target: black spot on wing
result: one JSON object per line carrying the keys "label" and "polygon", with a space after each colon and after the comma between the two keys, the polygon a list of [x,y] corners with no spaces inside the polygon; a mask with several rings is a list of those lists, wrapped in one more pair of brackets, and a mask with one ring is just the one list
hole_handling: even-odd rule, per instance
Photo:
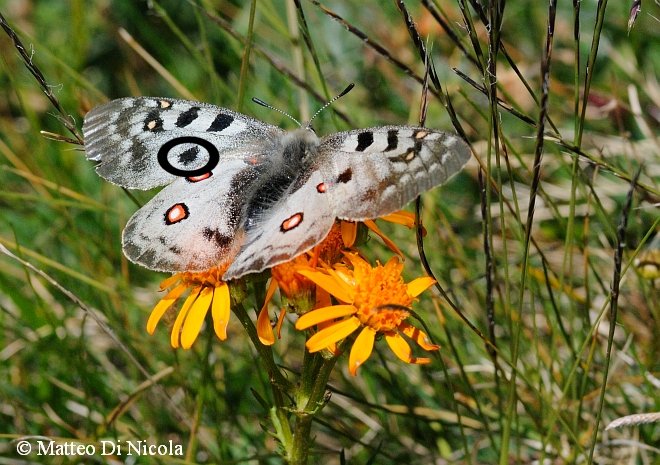
{"label": "black spot on wing", "polygon": [[156,109],[149,112],[145,118],[144,123],[143,130],[153,132],[159,132],[163,131],[163,121],[160,115],[160,110]]}
{"label": "black spot on wing", "polygon": [[416,139],[414,145],[413,149],[415,154],[417,155],[421,152],[423,144],[421,139]]}
{"label": "black spot on wing", "polygon": [[147,167],[146,163],[147,155],[147,151],[145,145],[136,138],[133,138],[131,145],[131,157],[133,161],[138,160],[142,160],[142,165],[137,169],[146,169]]}
{"label": "black spot on wing", "polygon": [[[125,109],[121,110],[114,120],[114,126],[110,124],[109,129],[112,129],[125,139],[130,139],[133,137],[132,134],[135,129],[135,123],[131,121],[131,117],[133,113],[132,108],[127,110]],[[109,132],[106,136],[110,134]]]}
{"label": "black spot on wing", "polygon": [[369,131],[365,131],[358,134],[358,144],[355,149],[357,151],[363,151],[371,145],[374,141],[373,132]]}
{"label": "black spot on wing", "polygon": [[427,130],[420,128],[413,130],[413,138],[416,139],[423,139],[427,137],[430,133]]}
{"label": "black spot on wing", "polygon": [[[163,261],[157,257],[155,250],[151,248],[146,250],[138,247],[131,252],[136,255],[130,255],[133,257],[139,259],[139,263],[143,264],[147,264],[150,266],[156,266]],[[137,252],[137,254],[134,253]]]}
{"label": "black spot on wing", "polygon": [[206,227],[202,232],[204,238],[211,242],[215,242],[219,249],[226,249],[232,241],[232,237],[221,233],[219,230]]}
{"label": "black spot on wing", "polygon": [[184,128],[193,122],[198,117],[199,107],[193,107],[180,114],[175,123],[176,126],[180,128]]}
{"label": "black spot on wing", "polygon": [[352,178],[352,172],[351,168],[347,168],[344,172],[341,173],[337,179],[337,182],[344,183],[345,183],[349,182]]}
{"label": "black spot on wing", "polygon": [[387,158],[392,162],[397,163],[403,162],[408,163],[417,158],[421,151],[423,147],[423,143],[420,137],[419,139],[415,139],[413,147],[409,147],[404,153],[391,157]]}
{"label": "black spot on wing", "polygon": [[235,119],[231,116],[226,114],[220,113],[216,117],[207,130],[209,132],[220,132],[227,128]]}
{"label": "black spot on wing", "polygon": [[387,140],[388,144],[384,151],[386,152],[389,151],[396,149],[398,145],[398,130],[396,129],[389,129],[387,135]]}
{"label": "black spot on wing", "polygon": [[200,150],[198,146],[194,146],[180,153],[178,157],[179,158],[179,162],[186,166],[194,162],[197,158]]}

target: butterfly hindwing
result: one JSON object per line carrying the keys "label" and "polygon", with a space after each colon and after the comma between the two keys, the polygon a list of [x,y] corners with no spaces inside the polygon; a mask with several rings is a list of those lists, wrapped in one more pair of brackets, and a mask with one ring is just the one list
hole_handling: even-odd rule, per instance
{"label": "butterfly hindwing", "polygon": [[[203,167],[214,168],[208,162],[240,159],[246,147],[251,147],[258,151],[259,147],[281,136],[281,129],[229,110],[201,102],[164,98],[138,97],[114,100],[91,110],[85,117],[83,128],[87,158],[99,162],[96,168],[99,175],[114,183],[128,188],[147,189],[168,184],[179,177],[176,173],[185,172],[205,171]],[[170,143],[165,161],[159,158],[161,148]],[[214,152],[218,160],[212,160],[210,152]]]}
{"label": "butterfly hindwing", "polygon": [[315,171],[310,173],[302,173],[283,195],[279,195],[279,200],[260,211],[250,220],[251,226],[247,227],[244,244],[223,277],[226,279],[233,279],[248,273],[258,272],[289,260],[307,251],[326,237],[336,218],[327,197],[327,192],[320,172]]}
{"label": "butterfly hindwing", "polygon": [[470,151],[466,144],[456,135],[424,128],[403,126],[386,126],[338,133],[322,138],[319,150],[319,169],[323,172],[333,210],[337,218],[355,221],[376,218],[399,210],[423,192],[444,182],[463,167],[470,157]]}
{"label": "butterfly hindwing", "polygon": [[243,205],[237,192],[248,187],[241,184],[255,176],[249,176],[253,169],[240,161],[223,164],[223,170],[215,170],[206,177],[200,176],[194,183],[185,178],[179,178],[165,188],[132,216],[123,232],[123,251],[131,261],[157,271],[201,271],[228,263],[239,249],[241,236],[239,231],[243,218]]}

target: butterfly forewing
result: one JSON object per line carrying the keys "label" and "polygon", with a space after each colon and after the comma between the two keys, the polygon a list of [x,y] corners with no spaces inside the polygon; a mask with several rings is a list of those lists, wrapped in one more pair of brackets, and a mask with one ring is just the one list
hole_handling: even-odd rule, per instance
{"label": "butterfly forewing", "polygon": [[[86,115],[83,128],[87,158],[99,162],[96,169],[100,176],[114,183],[128,188],[147,189],[168,184],[179,177],[176,170],[191,171],[205,167],[209,160],[209,148],[197,143],[184,142],[178,143],[182,138],[194,138],[211,145],[210,150],[217,153],[218,163],[242,158],[246,147],[252,147],[257,152],[259,147],[281,136],[281,129],[229,110],[205,103],[165,98],[139,97],[118,99],[95,108]],[[165,162],[159,158],[159,153],[165,144],[172,144]]]}
{"label": "butterfly forewing", "polygon": [[338,218],[356,221],[376,218],[399,210],[423,192],[441,184],[463,167],[470,157],[469,147],[457,136],[449,133],[422,128],[403,126],[386,126],[338,133],[323,138],[319,151],[319,169],[323,172],[335,214]]}

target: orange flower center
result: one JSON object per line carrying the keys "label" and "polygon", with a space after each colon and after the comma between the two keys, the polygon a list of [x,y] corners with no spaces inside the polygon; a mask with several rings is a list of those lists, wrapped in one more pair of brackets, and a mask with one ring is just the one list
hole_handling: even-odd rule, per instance
{"label": "orange flower center", "polygon": [[[161,288],[169,281],[171,280],[175,282],[179,281],[183,284],[185,284],[189,287],[203,286],[208,287],[216,287],[223,284],[222,277],[228,267],[228,265],[221,267],[215,267],[205,271],[199,272],[184,272],[178,273],[166,280],[161,284]],[[175,276],[179,279],[174,280]]]}
{"label": "orange flower center", "polygon": [[357,283],[355,298],[353,304],[357,309],[355,316],[359,319],[361,323],[372,328],[376,331],[383,332],[394,331],[410,314],[408,310],[413,302],[413,297],[408,294],[407,287],[400,274],[401,266],[394,260],[384,266],[380,265],[374,268],[361,270],[363,274]]}
{"label": "orange flower center", "polygon": [[332,228],[326,237],[315,249],[312,253],[318,253],[318,257],[329,263],[333,263],[341,257],[341,252],[344,247],[340,224],[339,222],[335,222]]}

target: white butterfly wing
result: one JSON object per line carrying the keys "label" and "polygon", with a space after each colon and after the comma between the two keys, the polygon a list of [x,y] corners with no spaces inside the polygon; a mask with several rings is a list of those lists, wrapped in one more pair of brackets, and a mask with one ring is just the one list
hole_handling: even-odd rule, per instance
{"label": "white butterfly wing", "polygon": [[153,270],[173,272],[182,271],[201,271],[229,263],[238,250],[242,236],[240,232],[244,207],[240,193],[242,189],[247,189],[257,176],[255,169],[239,160],[225,164],[221,173],[216,170],[209,177],[193,182],[180,177],[162,190],[131,217],[124,230],[122,240],[124,253],[130,260]]}
{"label": "white butterfly wing", "polygon": [[249,273],[258,272],[290,260],[307,251],[320,242],[327,236],[335,220],[335,216],[327,197],[322,176],[317,170],[309,174],[301,175],[278,200],[253,218],[249,219],[250,223],[246,228],[246,237],[243,245],[224,276],[225,280],[234,279]]}
{"label": "white butterfly wing", "polygon": [[403,126],[386,126],[336,133],[323,138],[319,150],[319,168],[323,173],[333,211],[337,218],[355,221],[376,218],[399,210],[423,192],[443,183],[460,170],[470,158],[470,150],[466,143],[455,134],[423,128]]}
{"label": "white butterfly wing", "polygon": [[163,271],[202,271],[217,266],[230,265],[223,279],[233,279],[283,263],[307,251],[325,238],[336,218],[355,220],[372,219],[400,209],[422,192],[444,182],[468,161],[470,154],[467,145],[455,135],[423,128],[390,126],[337,133],[321,139],[302,129],[286,135],[281,129],[228,110],[204,103],[181,100],[140,97],[116,100],[91,110],[85,118],[83,128],[87,158],[98,161],[97,172],[109,181],[128,188],[146,189],[169,184],[130,219],[123,233],[123,250],[129,259],[151,269]]}
{"label": "white butterfly wing", "polygon": [[[334,134],[322,139],[307,168],[300,172],[293,183],[279,199],[262,210],[259,216],[249,218],[245,242],[225,275],[224,279],[234,279],[248,273],[257,272],[290,260],[314,247],[327,236],[336,218],[357,221],[376,218],[400,209],[421,193],[442,183],[461,169],[471,156],[468,146],[457,136],[444,132],[412,127],[388,126]],[[295,141],[309,140],[309,136],[301,137]]]}
{"label": "white butterfly wing", "polygon": [[[139,97],[114,100],[91,110],[85,117],[83,129],[87,158],[99,162],[96,168],[98,174],[109,181],[127,188],[148,189],[167,184],[188,173],[200,174],[214,167],[213,153],[221,163],[227,160],[235,160],[243,156],[243,149],[248,145],[256,150],[284,133],[281,129],[229,110],[201,102],[163,98]],[[162,147],[170,143],[165,160],[159,159]]]}

